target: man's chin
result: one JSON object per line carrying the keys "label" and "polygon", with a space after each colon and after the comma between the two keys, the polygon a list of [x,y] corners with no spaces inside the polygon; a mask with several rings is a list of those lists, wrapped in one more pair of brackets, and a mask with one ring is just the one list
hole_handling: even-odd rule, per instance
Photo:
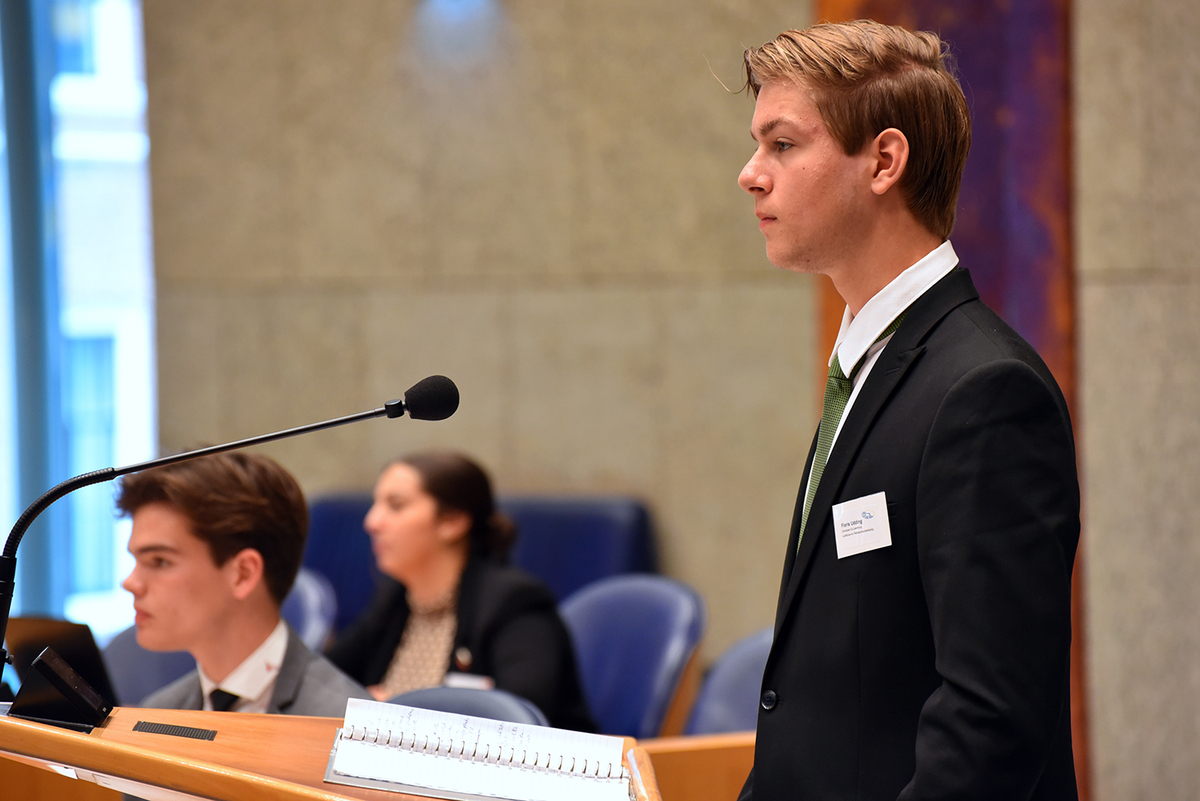
{"label": "man's chin", "polygon": [[794,253],[780,249],[772,249],[769,243],[766,252],[767,260],[774,266],[779,269],[802,274],[818,274],[823,272],[810,261]]}
{"label": "man's chin", "polygon": [[143,624],[136,627],[136,640],[139,646],[147,651],[166,652],[185,650],[176,643],[154,631],[153,627]]}
{"label": "man's chin", "polygon": [[825,271],[811,261],[800,258],[786,256],[772,259],[769,253],[768,258],[775,267],[779,269],[799,274],[811,275],[824,274]]}

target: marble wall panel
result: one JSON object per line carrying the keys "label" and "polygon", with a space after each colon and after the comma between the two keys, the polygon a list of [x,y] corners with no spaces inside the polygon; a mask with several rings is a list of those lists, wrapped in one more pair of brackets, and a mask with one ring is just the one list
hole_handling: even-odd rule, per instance
{"label": "marble wall panel", "polygon": [[1195,577],[1200,570],[1200,543],[1190,519],[1200,471],[1200,368],[1194,345],[1200,338],[1200,260],[1196,255],[1198,173],[1188,132],[1200,121],[1200,69],[1194,44],[1200,32],[1200,8],[1183,0],[1084,0],[1075,6],[1076,184],[1080,382],[1080,445],[1085,507],[1085,598],[1094,798],[1103,801],[1138,798],[1200,798],[1200,761],[1194,747],[1200,725],[1200,641],[1194,612],[1200,603]]}
{"label": "marble wall panel", "polygon": [[1085,332],[1082,343],[1084,378],[1082,441],[1086,494],[1087,640],[1096,799],[1199,798],[1200,757],[1192,746],[1200,734],[1200,628],[1194,623],[1200,603],[1200,538],[1196,537],[1192,510],[1200,469],[1200,364],[1193,350],[1179,345],[1200,340],[1200,282],[1150,281],[1091,283],[1080,294]]}
{"label": "marble wall panel", "polygon": [[768,273],[755,283],[724,283],[671,291],[666,326],[666,448],[662,488],[656,498],[665,534],[663,558],[672,573],[706,590],[709,606],[708,655],[715,656],[722,645],[773,622],[786,543],[800,477],[820,412],[806,364],[814,346],[812,282],[792,274]]}
{"label": "marble wall panel", "polygon": [[504,459],[507,433],[511,426],[509,410],[520,400],[511,396],[511,328],[508,296],[489,290],[392,290],[377,293],[363,302],[365,339],[360,345],[368,366],[359,380],[379,399],[401,396],[408,387],[428,375],[443,374],[455,381],[460,393],[460,408],[446,421],[396,420],[369,442],[365,453],[354,456],[357,463],[346,474],[369,486],[382,464],[406,452],[429,448],[454,448],[472,455],[488,468],[499,486],[506,481],[508,464]]}
{"label": "marble wall panel", "polygon": [[245,4],[222,0],[194,5],[185,13],[167,3],[144,3],[148,97],[147,124],[153,146],[150,153],[157,284],[168,289],[174,282],[205,286],[232,279],[240,283],[272,281],[285,274],[288,233],[283,224],[281,195],[285,184],[281,170],[279,86],[283,76],[278,21],[284,9],[276,4]]}
{"label": "marble wall panel", "polygon": [[600,492],[638,492],[655,485],[661,473],[663,420],[667,412],[663,390],[664,356],[661,343],[661,294],[638,287],[607,286],[527,291],[513,296],[513,343],[512,376],[514,402],[508,412],[514,426],[509,440],[510,458],[520,466],[526,482],[552,491],[589,486]]}

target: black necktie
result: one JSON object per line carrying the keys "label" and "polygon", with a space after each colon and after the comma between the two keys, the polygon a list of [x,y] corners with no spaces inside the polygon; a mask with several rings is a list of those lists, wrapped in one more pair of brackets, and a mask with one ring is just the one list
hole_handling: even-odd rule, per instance
{"label": "black necktie", "polygon": [[230,710],[237,702],[241,700],[240,696],[221,689],[214,689],[209,696],[213,710],[222,712]]}

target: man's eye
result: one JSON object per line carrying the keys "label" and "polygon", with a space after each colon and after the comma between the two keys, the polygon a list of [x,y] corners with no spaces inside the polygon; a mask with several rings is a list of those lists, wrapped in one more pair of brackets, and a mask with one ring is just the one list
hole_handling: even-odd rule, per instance
{"label": "man's eye", "polygon": [[792,143],[780,141],[776,141],[775,144],[776,150],[779,152],[783,152],[793,147]]}

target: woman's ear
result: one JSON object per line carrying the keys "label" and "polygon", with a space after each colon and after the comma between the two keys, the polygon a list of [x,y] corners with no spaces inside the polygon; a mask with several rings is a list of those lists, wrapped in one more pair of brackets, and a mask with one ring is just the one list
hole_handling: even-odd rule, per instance
{"label": "woman's ear", "polygon": [[464,540],[471,528],[471,518],[467,512],[452,509],[439,512],[436,529],[437,537],[448,544],[454,544]]}
{"label": "woman's ear", "polygon": [[262,555],[256,548],[244,548],[232,557],[225,565],[229,573],[231,590],[236,600],[245,600],[264,581],[264,563]]}
{"label": "woman's ear", "polygon": [[874,163],[874,170],[871,183],[872,191],[881,196],[898,183],[905,170],[909,153],[909,145],[904,134],[896,128],[887,128],[878,134],[869,146]]}

